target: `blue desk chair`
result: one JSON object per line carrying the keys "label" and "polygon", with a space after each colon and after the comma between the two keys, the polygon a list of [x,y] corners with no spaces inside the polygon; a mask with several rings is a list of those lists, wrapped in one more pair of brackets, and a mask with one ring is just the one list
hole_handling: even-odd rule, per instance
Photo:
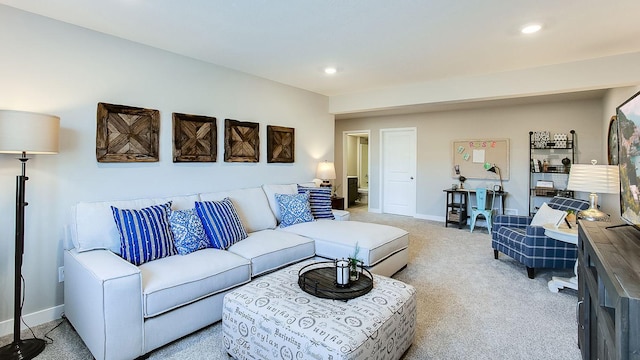
{"label": "blue desk chair", "polygon": [[487,223],[487,228],[489,232],[491,232],[492,226],[493,211],[495,198],[495,192],[491,192],[492,194],[492,199],[489,207],[487,209],[487,196],[488,190],[485,188],[479,188],[475,190],[477,205],[471,207],[471,213],[470,232],[473,232],[475,225],[477,217],[481,216],[485,218]]}

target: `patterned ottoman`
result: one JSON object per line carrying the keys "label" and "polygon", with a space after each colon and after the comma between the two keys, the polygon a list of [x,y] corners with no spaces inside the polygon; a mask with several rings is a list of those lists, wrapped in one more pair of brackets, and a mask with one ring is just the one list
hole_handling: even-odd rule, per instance
{"label": "patterned ottoman", "polygon": [[374,275],[374,288],[367,294],[348,301],[321,299],[302,291],[297,283],[299,269],[313,261],[306,261],[255,279],[250,283],[228,293],[224,298],[222,321],[224,337],[224,345],[231,356],[239,359],[400,359],[414,339],[416,315],[416,292],[412,286],[390,278]]}

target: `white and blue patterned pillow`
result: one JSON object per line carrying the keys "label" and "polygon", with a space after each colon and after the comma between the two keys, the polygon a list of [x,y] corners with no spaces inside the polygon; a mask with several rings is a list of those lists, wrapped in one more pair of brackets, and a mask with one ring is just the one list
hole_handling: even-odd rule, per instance
{"label": "white and blue patterned pillow", "polygon": [[171,202],[165,204],[152,206],[138,210],[125,209],[121,209],[111,206],[115,222],[120,234],[121,247],[120,245],[121,257],[135,265],[139,265],[157,259],[177,254],[174,245],[173,236],[169,225],[168,214],[170,212]]}
{"label": "white and blue patterned pillow", "polygon": [[335,219],[331,206],[331,187],[303,187],[298,184],[298,193],[309,192],[309,202],[312,215],[316,219]]}
{"label": "white and blue patterned pillow", "polygon": [[179,255],[186,255],[192,252],[212,246],[207,237],[202,223],[197,214],[195,209],[187,209],[183,210],[172,211],[169,215],[169,219],[171,230],[173,234],[175,247]]}
{"label": "white and blue patterned pillow", "polygon": [[277,192],[274,196],[278,204],[281,216],[281,221],[280,226],[285,227],[300,223],[309,222],[314,220],[311,211],[309,203],[309,191],[301,194],[279,194]]}
{"label": "white and blue patterned pillow", "polygon": [[220,201],[215,201],[195,202],[195,209],[203,225],[206,234],[213,247],[219,249],[226,249],[235,243],[248,237],[248,235],[241,221],[231,200],[227,197]]}

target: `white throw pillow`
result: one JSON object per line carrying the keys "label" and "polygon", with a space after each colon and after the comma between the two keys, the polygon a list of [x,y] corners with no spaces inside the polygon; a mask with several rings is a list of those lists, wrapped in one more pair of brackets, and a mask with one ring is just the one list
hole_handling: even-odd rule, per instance
{"label": "white throw pillow", "polygon": [[552,224],[557,228],[562,222],[567,214],[565,211],[553,209],[545,203],[543,203],[539,210],[535,214],[530,224],[532,226],[541,226],[545,224]]}

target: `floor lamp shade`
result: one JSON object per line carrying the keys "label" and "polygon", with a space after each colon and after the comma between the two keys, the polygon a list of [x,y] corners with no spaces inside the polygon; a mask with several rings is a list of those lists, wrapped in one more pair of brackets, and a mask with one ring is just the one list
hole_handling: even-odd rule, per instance
{"label": "floor lamp shade", "polygon": [[26,154],[56,154],[59,149],[59,129],[60,119],[54,116],[27,112],[0,110],[0,153],[21,154],[18,159],[21,163],[21,175],[17,175],[16,191],[15,244],[14,299],[14,315],[13,319],[14,331],[13,343],[0,347],[0,360],[31,360],[44,350],[45,344],[44,340],[36,338],[24,339],[20,338],[22,311],[22,267],[24,250],[25,208],[28,204],[25,200],[25,190],[27,178],[26,173],[26,164],[29,159]]}
{"label": "floor lamp shade", "polygon": [[59,129],[60,121],[59,117],[35,113],[18,111],[0,110],[0,153],[15,153],[19,154],[23,153],[34,154],[54,154],[58,153],[59,147]]}

